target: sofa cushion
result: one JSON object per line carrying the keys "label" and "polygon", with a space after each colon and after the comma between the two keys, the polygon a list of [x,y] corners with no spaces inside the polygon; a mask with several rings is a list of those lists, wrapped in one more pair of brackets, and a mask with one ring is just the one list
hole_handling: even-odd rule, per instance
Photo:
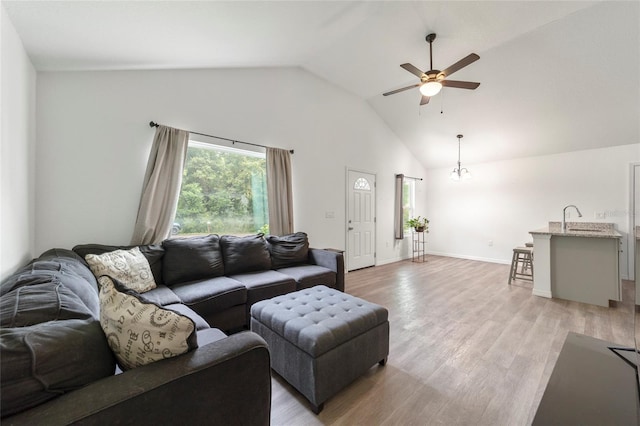
{"label": "sofa cushion", "polygon": [[229,337],[225,333],[220,330],[216,328],[209,328],[207,329],[198,331],[198,338],[199,346],[201,347],[206,345],[223,339]]}
{"label": "sofa cushion", "polygon": [[39,276],[41,282],[26,286],[19,287],[0,298],[0,327],[25,327],[49,321],[72,319],[97,319],[78,296],[60,282],[59,277]]}
{"label": "sofa cushion", "polygon": [[[193,310],[187,306],[181,303],[175,303],[162,307],[175,312],[190,318],[194,323],[197,331],[204,330],[210,328],[210,327],[206,320],[199,315]],[[202,345],[198,338],[198,346]]]}
{"label": "sofa cushion", "polygon": [[94,254],[98,255],[117,250],[129,250],[137,246],[148,261],[157,285],[164,283],[162,275],[162,261],[164,254],[164,249],[160,244],[154,245],[124,246],[119,246],[95,244],[76,245],[72,250],[84,260],[87,254]]}
{"label": "sofa cushion", "polygon": [[188,317],[170,310],[162,308],[145,300],[143,296],[125,287],[117,281],[107,276],[103,276],[98,279],[100,285],[101,325],[109,345],[122,369],[126,370],[185,353],[192,349],[197,348],[197,340],[194,321]]}
{"label": "sofa cushion", "polygon": [[282,236],[277,236],[271,235],[266,237],[269,251],[271,256],[272,268],[276,269],[308,263],[308,256],[309,244],[307,234],[303,232],[298,232],[293,234]]}
{"label": "sofa cushion", "polygon": [[76,295],[94,315],[94,319],[99,319],[99,306],[97,281],[83,259],[70,250],[60,249],[50,249],[37,258],[19,269],[0,283],[0,297],[20,287],[26,287],[36,284],[48,282],[54,279],[63,282],[64,286]]}
{"label": "sofa cushion", "polygon": [[114,374],[115,368],[115,360],[97,320],[74,319],[61,321],[51,321],[28,327],[0,328],[0,351],[2,355],[0,374],[0,404],[2,417],[16,413],[40,404],[65,392],[77,389],[95,381]]}
{"label": "sofa cushion", "polygon": [[107,275],[121,282],[128,288],[140,293],[153,289],[156,285],[149,263],[138,247],[128,250],[117,250],[99,255],[89,254],[84,258],[89,265],[91,270],[96,277]]}
{"label": "sofa cushion", "polygon": [[270,270],[266,271],[254,272],[234,275],[231,278],[240,282],[247,288],[247,313],[250,305],[258,301],[266,299],[279,295],[295,291],[296,289],[296,283],[294,279],[276,271]]}
{"label": "sofa cushion", "polygon": [[182,302],[175,292],[166,285],[160,285],[155,288],[149,291],[144,293],[145,299],[155,304],[162,306],[179,303]]}
{"label": "sofa cushion", "polygon": [[247,296],[247,291],[244,285],[228,277],[217,277],[215,278],[178,284],[171,288],[184,304],[197,311],[200,315],[207,316],[211,314],[221,312],[234,306],[246,304]]}
{"label": "sofa cushion", "polygon": [[[90,304],[88,300],[83,296],[86,290],[90,290],[89,298],[97,303],[98,288],[96,278],[88,267],[83,257],[82,258],[72,251],[65,249],[54,248],[44,252],[36,259],[26,266],[31,272],[48,270],[64,274],[64,278],[65,286],[69,287],[81,297],[86,303]],[[74,280],[68,280],[71,276]]]}
{"label": "sofa cushion", "polygon": [[210,235],[200,237],[178,238],[164,240],[162,244],[165,250],[165,255],[163,261],[163,276],[166,284],[172,286],[179,283],[202,279],[215,277],[224,275],[224,267],[220,245],[220,239],[218,235]]}
{"label": "sofa cushion", "polygon": [[245,272],[260,271],[271,269],[271,261],[269,252],[265,241],[262,234],[258,234],[241,237],[228,235],[221,236],[220,242],[224,258],[225,272],[227,276]]}
{"label": "sofa cushion", "polygon": [[324,285],[331,288],[335,288],[336,282],[336,273],[327,268],[316,265],[301,265],[292,267],[282,268],[277,271],[291,277],[297,282],[297,290],[299,290],[313,287],[317,285]]}

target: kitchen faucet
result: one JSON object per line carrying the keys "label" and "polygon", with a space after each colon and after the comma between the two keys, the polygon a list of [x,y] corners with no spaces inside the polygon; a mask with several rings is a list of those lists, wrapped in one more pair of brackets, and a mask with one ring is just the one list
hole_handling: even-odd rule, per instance
{"label": "kitchen faucet", "polygon": [[563,211],[563,215],[561,227],[561,232],[566,232],[566,209],[570,207],[571,207],[575,208],[577,212],[579,217],[582,217],[582,215],[580,211],[577,206],[573,205],[568,205],[564,207]]}

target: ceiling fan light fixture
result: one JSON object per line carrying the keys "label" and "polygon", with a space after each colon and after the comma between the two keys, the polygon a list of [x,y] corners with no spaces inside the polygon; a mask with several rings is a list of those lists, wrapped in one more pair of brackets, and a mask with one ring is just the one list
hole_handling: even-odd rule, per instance
{"label": "ceiling fan light fixture", "polygon": [[455,88],[474,90],[481,84],[479,83],[464,81],[446,80],[450,75],[476,61],[481,58],[477,54],[472,53],[443,70],[434,69],[433,64],[432,42],[436,39],[436,33],[431,33],[426,36],[426,40],[429,44],[429,48],[430,70],[425,72],[409,63],[402,63],[400,67],[421,79],[418,83],[398,89],[383,93],[383,96],[388,96],[418,87],[422,97],[420,101],[420,105],[425,105],[429,102],[429,98],[438,94],[444,86]]}
{"label": "ceiling fan light fixture", "polygon": [[422,95],[430,97],[435,95],[439,93],[442,87],[441,83],[437,81],[428,81],[420,86],[420,91]]}

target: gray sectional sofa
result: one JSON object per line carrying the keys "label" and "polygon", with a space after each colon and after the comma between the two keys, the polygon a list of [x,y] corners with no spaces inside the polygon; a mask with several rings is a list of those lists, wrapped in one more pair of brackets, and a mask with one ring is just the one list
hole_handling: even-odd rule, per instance
{"label": "gray sectional sofa", "polygon": [[257,301],[320,284],[344,291],[344,266],[342,254],[332,251],[309,248],[305,233],[298,233],[282,237],[255,235],[245,237],[215,236],[165,240],[161,245],[138,246],[148,261],[158,287],[144,293],[144,300],[190,318],[194,325],[198,345],[184,354],[121,372],[100,325],[100,304],[97,280],[85,262],[84,255],[110,252],[124,247],[87,244],[70,249],[51,249],[0,282],[1,406],[2,424],[269,424],[271,396],[270,357],[266,342],[256,334],[247,330],[250,306]]}
{"label": "gray sectional sofa", "polygon": [[[321,284],[344,292],[344,262],[342,253],[327,250],[310,248],[306,233],[300,232],[285,236],[264,236],[260,234],[241,237],[225,235],[211,235],[198,237],[166,239],[161,245],[138,246],[149,262],[158,287],[144,294],[148,298],[162,306],[178,303],[188,306],[205,319],[210,326],[229,332],[248,328],[250,321],[250,308],[253,303],[279,295]],[[73,251],[83,258],[88,254],[100,254],[126,247],[89,244],[74,247]]]}

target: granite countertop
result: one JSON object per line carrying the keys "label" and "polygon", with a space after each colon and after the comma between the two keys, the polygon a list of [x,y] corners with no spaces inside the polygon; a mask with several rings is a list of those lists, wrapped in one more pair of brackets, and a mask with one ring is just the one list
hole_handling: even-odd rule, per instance
{"label": "granite countertop", "polygon": [[[575,222],[566,222],[566,232],[561,232],[561,222],[550,222],[547,227],[532,231],[529,234],[536,235],[569,236],[576,237],[603,238],[620,238],[623,236],[618,232],[616,231],[613,223]],[[638,230],[636,228],[636,238],[638,234]]]}

